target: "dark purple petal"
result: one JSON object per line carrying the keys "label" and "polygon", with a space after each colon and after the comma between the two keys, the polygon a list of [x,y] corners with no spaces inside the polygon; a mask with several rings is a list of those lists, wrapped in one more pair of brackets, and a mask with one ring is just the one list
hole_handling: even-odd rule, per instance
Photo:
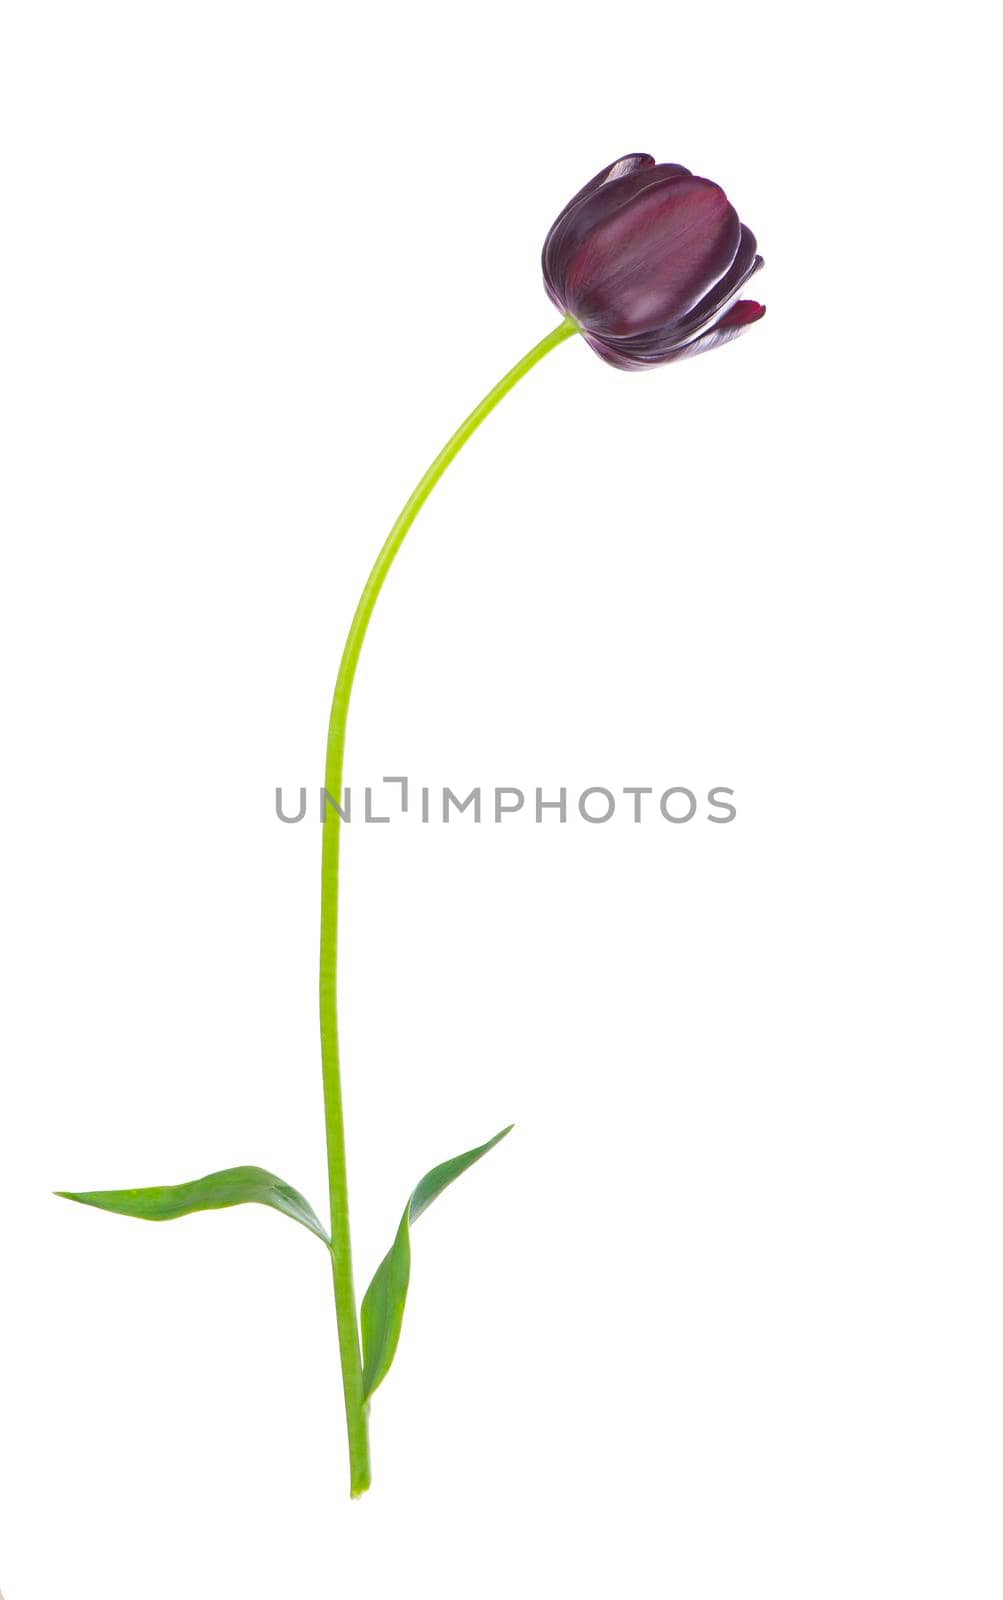
{"label": "dark purple petal", "polygon": [[763,258],[757,254],[757,245],[754,233],[742,224],[739,246],[733,263],[724,276],[692,310],[679,326],[680,334],[696,333],[721,312],[737,295],[748,278],[763,265]]}
{"label": "dark purple petal", "polygon": [[742,333],[747,327],[760,320],[766,314],[766,305],[753,301],[737,301],[710,329],[679,347],[670,359],[689,357],[706,351],[728,342]]}
{"label": "dark purple petal", "polygon": [[[685,167],[675,164],[654,164],[650,158],[628,157],[615,164],[601,185],[589,186],[563,211],[549,232],[544,248],[543,261],[544,278],[552,300],[566,310],[563,294],[569,268],[580,248],[599,224],[632,201],[645,189],[673,178],[691,175]],[[628,170],[616,171],[632,161],[640,162],[646,163]]]}
{"label": "dark purple petal", "polygon": [[635,172],[655,165],[654,157],[641,153],[634,153],[621,158],[603,169],[575,194],[562,210],[549,230],[543,249],[543,269],[545,280],[549,281],[549,258],[552,253],[553,242],[563,221],[580,202],[607,184]]}
{"label": "dark purple petal", "polygon": [[642,153],[633,153],[621,158],[603,169],[575,194],[559,214],[553,226],[554,228],[582,200],[608,183],[655,165],[654,156]]}
{"label": "dark purple petal", "polygon": [[728,342],[765,315],[766,306],[753,301],[738,301],[709,329],[689,340],[671,347],[644,353],[616,341],[607,341],[585,333],[585,338],[598,355],[609,364],[621,370],[639,370],[699,354]]}

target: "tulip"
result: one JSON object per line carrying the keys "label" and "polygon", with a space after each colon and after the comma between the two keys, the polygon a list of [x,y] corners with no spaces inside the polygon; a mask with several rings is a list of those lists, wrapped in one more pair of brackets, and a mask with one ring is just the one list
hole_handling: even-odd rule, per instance
{"label": "tulip", "polygon": [[763,304],[736,298],[743,285],[762,264],[751,229],[743,225],[720,186],[676,164],[656,164],[649,154],[631,154],[605,168],[570,201],[549,230],[543,250],[543,276],[553,304],[574,320],[587,342],[605,360],[618,368],[635,370],[696,354],[732,339],[766,313]]}
{"label": "tulip", "polygon": [[[505,396],[552,351],[581,335],[606,362],[633,370],[690,355],[724,342],[764,315],[764,306],[736,298],[747,278],[762,264],[752,233],[741,223],[720,187],[678,165],[656,165],[649,155],[629,155],[602,171],[565,207],[548,234],[543,254],[544,278],[551,298],[562,312],[562,320],[510,369],[465,418],[419,480],[383,543],[358,603],[343,651],[328,724],[324,795],[335,803],[323,807],[320,939],[320,1036],[331,1224],[325,1224],[300,1192],[265,1168],[240,1165],[172,1186],[67,1192],[65,1197],[106,1211],[157,1221],[249,1203],[269,1206],[308,1229],[323,1244],[332,1271],[338,1338],[331,1357],[340,1364],[345,1410],[351,1495],[366,1493],[371,1481],[368,1417],[371,1399],[388,1374],[400,1335],[411,1270],[411,1227],[443,1190],[507,1137],[509,1125],[487,1141],[431,1168],[411,1192],[392,1243],[358,1306],[352,1258],[338,1012],[339,894],[344,763],[349,707],[360,656],[377,600],[406,535],[435,486],[470,438]],[[389,1095],[383,1114],[399,1121],[400,1110]],[[582,476],[574,463],[563,468],[570,485]],[[661,479],[655,479],[652,497],[664,498]]]}

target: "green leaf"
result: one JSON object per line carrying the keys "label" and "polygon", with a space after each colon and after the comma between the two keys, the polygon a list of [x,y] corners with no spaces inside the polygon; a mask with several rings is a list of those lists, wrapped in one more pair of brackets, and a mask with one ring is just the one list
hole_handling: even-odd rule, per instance
{"label": "green leaf", "polygon": [[361,1310],[361,1324],[364,1368],[363,1379],[364,1397],[367,1401],[384,1379],[393,1361],[399,1341],[410,1276],[410,1227],[445,1188],[501,1141],[512,1130],[510,1125],[484,1144],[439,1165],[428,1172],[413,1191],[404,1212],[392,1247],[379,1266],[363,1299]]}
{"label": "green leaf", "polygon": [[174,1219],[194,1212],[224,1208],[245,1203],[257,1203],[271,1207],[303,1225],[328,1245],[328,1234],[305,1198],[296,1190],[268,1171],[256,1166],[240,1166],[210,1174],[200,1179],[173,1186],[73,1193],[58,1191],[60,1197],[115,1213],[158,1222]]}

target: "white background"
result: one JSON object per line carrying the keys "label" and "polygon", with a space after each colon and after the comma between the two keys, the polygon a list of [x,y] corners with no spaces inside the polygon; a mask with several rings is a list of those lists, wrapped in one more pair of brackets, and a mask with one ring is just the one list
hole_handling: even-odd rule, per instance
{"label": "white background", "polygon": [[[563,6],[13,3],[2,39],[4,492],[2,872],[5,943],[0,1155],[0,1585],[6,1600],[333,1600],[333,1596],[672,1595],[684,1600],[998,1600],[1003,1479],[997,538],[986,510],[996,385],[998,171],[989,165],[992,55],[968,5]],[[343,636],[373,553],[413,482],[468,407],[556,319],[539,283],[538,248],[556,209],[599,167],[637,148],[721,180],[760,240],[767,319],[726,350],[644,376],[612,372],[578,340],[549,357],[475,439],[419,520],[382,599],[357,682],[348,765],[357,784],[399,772],[432,784],[733,786],[735,824],[609,823],[354,827],[346,835],[344,1034],[355,1231],[363,1286],[424,1168],[516,1120],[516,1133],[421,1220],[400,1358],[373,1406],[374,1489],[349,1502],[329,1274],[313,1238],[257,1207],[152,1228],[49,1199],[50,1189],[171,1182],[237,1162],[266,1164],[323,1206],[325,1175],[314,998],[319,826],[277,823],[273,788],[319,784],[328,703]]]}

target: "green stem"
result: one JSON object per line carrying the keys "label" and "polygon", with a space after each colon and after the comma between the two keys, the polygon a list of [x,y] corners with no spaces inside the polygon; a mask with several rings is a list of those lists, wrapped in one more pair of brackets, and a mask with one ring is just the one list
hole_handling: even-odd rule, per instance
{"label": "green stem", "polygon": [[340,834],[344,754],[350,697],[362,646],[379,593],[405,537],[425,500],[459,451],[497,404],[544,356],[579,330],[569,316],[524,356],[483,399],[458,428],[420,480],[394,524],[376,560],[356,610],[342,656],[329,723],[325,778],[326,793],[336,805],[325,804],[323,836],[320,971],[320,1020],[331,1214],[331,1246],[338,1333],[348,1435],[352,1495],[362,1495],[371,1482],[368,1433],[368,1406],[363,1393],[362,1360],[351,1251],[346,1154],[337,1021],[338,902]]}

